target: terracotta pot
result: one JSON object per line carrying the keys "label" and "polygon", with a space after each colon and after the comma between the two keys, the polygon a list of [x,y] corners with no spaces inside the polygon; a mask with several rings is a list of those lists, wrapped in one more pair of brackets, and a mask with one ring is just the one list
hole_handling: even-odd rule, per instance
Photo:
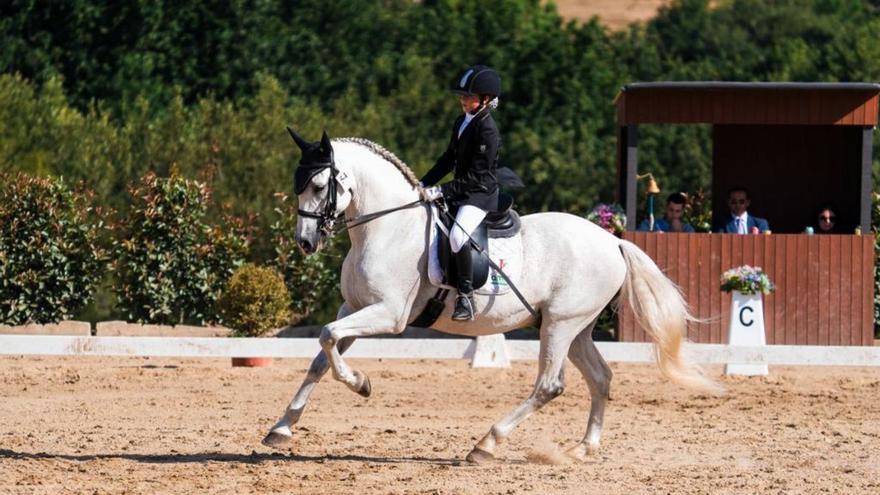
{"label": "terracotta pot", "polygon": [[244,358],[232,358],[232,367],[267,367],[271,365],[273,360],[272,358],[250,357]]}

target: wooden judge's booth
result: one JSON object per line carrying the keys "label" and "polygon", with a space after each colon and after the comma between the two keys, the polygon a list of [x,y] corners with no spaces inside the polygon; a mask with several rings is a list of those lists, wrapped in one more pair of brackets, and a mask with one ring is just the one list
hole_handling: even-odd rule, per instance
{"label": "wooden judge's booth", "polygon": [[[762,267],[776,285],[776,292],[764,297],[767,344],[873,345],[873,238],[870,234],[872,138],[878,119],[880,85],[863,83],[772,83],[672,82],[668,83],[638,83],[625,86],[616,99],[618,130],[618,200],[625,206],[628,222],[625,238],[641,246],[682,290],[694,315],[707,323],[689,325],[689,339],[704,343],[727,343],[730,295],[719,290],[722,272],[744,264]],[[715,220],[727,213],[726,195],[731,186],[747,186],[752,200],[749,213],[769,219],[772,234],[746,235],[708,233],[680,234],[634,232],[637,222],[638,126],[644,124],[712,124],[712,213]],[[834,203],[842,234],[806,235],[803,227],[814,224],[817,209],[825,202]],[[623,308],[618,320],[618,338],[622,341],[649,341],[648,335],[635,324],[629,308]],[[660,215],[665,194],[658,196]]]}

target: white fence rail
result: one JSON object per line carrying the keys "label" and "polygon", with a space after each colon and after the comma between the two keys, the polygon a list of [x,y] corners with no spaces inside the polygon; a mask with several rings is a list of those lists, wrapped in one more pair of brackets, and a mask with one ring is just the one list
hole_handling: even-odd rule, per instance
{"label": "white fence rail", "polygon": [[[114,356],[191,357],[213,358],[241,357],[312,358],[321,350],[316,339],[294,338],[197,338],[175,337],[95,337],[28,335],[0,335],[0,355]],[[705,364],[725,364],[729,363],[783,365],[880,366],[880,347],[818,346],[786,346],[740,347],[712,344],[692,344],[685,349],[693,361]],[[473,359],[477,341],[470,339],[390,339],[372,338],[358,340],[347,353],[345,357],[360,358],[417,359]],[[598,342],[597,347],[608,362],[642,363],[653,361],[653,345],[645,343],[624,343]],[[509,340],[504,343],[507,356],[512,360],[535,360],[538,353],[538,341]]]}

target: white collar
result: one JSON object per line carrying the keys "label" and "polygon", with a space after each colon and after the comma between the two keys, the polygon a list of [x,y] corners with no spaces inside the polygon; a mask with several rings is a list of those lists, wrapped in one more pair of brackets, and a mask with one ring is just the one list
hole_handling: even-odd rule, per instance
{"label": "white collar", "polygon": [[470,121],[474,118],[476,114],[466,113],[464,115],[464,119],[458,130],[458,137],[460,137],[463,132],[468,125]]}

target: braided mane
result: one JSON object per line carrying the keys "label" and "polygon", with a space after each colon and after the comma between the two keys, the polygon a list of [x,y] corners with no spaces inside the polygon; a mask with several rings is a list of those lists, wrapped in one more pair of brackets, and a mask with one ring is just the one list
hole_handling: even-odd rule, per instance
{"label": "braided mane", "polygon": [[419,179],[409,167],[399,158],[392,152],[380,145],[367,139],[358,137],[346,137],[344,138],[334,139],[334,141],[357,144],[365,147],[393,164],[404,176],[410,185],[415,186],[419,185]]}

